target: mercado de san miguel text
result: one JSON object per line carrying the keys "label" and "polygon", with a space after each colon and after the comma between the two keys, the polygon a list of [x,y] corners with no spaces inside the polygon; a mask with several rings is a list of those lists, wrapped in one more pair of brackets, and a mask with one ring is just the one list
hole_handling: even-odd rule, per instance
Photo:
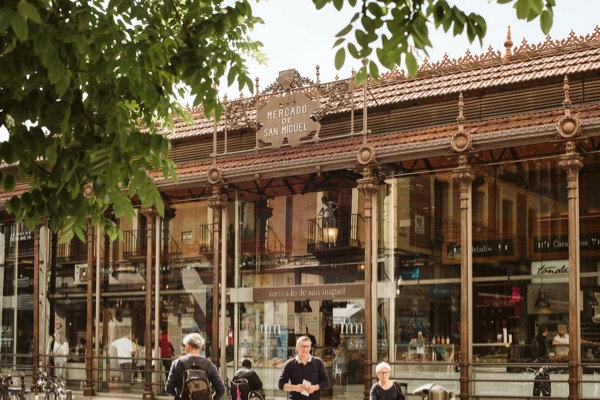
{"label": "mercado de san miguel text", "polygon": [[[168,341],[174,345],[174,357],[180,355],[182,336],[198,331],[208,340],[203,352],[217,364],[223,377],[230,377],[246,358],[265,384],[267,398],[286,396],[276,386],[283,363],[295,354],[296,337],[307,334],[315,336],[314,354],[325,361],[331,386],[320,394],[324,398],[363,396],[375,380],[374,366],[382,360],[391,363],[393,379],[406,384],[408,392],[434,381],[464,399],[485,398],[503,399],[531,397],[537,388],[557,398],[592,399],[600,394],[600,28],[590,34],[514,45],[509,32],[501,50],[422,64],[415,78],[396,70],[359,84],[354,77],[321,83],[318,66],[312,79],[293,69],[281,72],[273,84],[261,88],[258,78],[254,95],[233,100],[222,98],[223,112],[219,122],[205,117],[202,109],[191,110],[193,120],[179,123],[168,134],[178,175],[178,183],[155,176],[167,212],[161,217],[155,210],[139,208],[133,221],[118,220],[123,238],[111,242],[96,227],[89,225],[86,244],[78,239],[63,243],[43,225],[32,231],[3,212],[0,267],[2,300],[1,370],[47,363],[52,333],[60,331],[69,349],[64,374],[68,387],[89,393],[130,391],[160,396],[170,358],[161,350]],[[132,358],[131,382],[125,382],[113,341],[127,335],[137,348],[154,348],[140,353]],[[1,193],[2,203],[27,185],[23,181],[13,193]],[[17,170],[5,164],[4,174]],[[548,346],[545,356],[538,343]]]}

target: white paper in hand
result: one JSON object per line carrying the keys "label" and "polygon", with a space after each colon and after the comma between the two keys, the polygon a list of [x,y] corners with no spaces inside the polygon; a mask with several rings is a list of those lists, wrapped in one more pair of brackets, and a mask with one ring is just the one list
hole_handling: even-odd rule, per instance
{"label": "white paper in hand", "polygon": [[[302,385],[303,386],[307,389],[311,386],[311,382],[306,380],[303,380]],[[305,396],[309,396],[309,392],[306,390],[302,391],[301,394]]]}

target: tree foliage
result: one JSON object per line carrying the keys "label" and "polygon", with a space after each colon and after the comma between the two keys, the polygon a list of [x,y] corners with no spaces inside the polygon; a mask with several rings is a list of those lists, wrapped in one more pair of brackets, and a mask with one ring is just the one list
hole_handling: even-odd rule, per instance
{"label": "tree foliage", "polygon": [[0,122],[9,132],[9,140],[0,145],[0,160],[17,166],[18,174],[0,173],[0,181],[6,191],[14,190],[16,181],[31,179],[29,191],[6,202],[6,209],[32,228],[46,217],[52,231],[61,231],[61,240],[68,240],[75,234],[83,238],[87,216],[92,216],[94,223],[102,223],[113,236],[118,232],[104,213],[111,208],[116,217],[133,216],[132,198],[136,197],[143,206],[155,205],[162,213],[164,205],[149,173],[160,171],[167,177],[175,178],[174,163],[168,159],[169,143],[158,131],[170,125],[173,117],[186,115],[185,109],[174,100],[183,96],[184,84],[189,87],[197,105],[203,105],[207,115],[217,108],[215,85],[226,76],[230,84],[237,80],[241,88],[253,86],[245,67],[246,57],[262,57],[259,44],[248,39],[248,33],[260,19],[254,16],[247,0],[231,2],[226,6],[222,1],[144,0],[4,0],[0,6]]}
{"label": "tree foliage", "polygon": [[[346,5],[354,8],[355,12],[348,24],[336,35],[337,39],[334,44],[336,68],[340,69],[346,60],[347,54],[356,59],[370,59],[369,63],[358,72],[357,79],[362,82],[368,74],[376,78],[380,75],[376,61],[389,70],[397,66],[405,65],[410,76],[415,76],[418,67],[417,62],[411,50],[418,49],[426,52],[432,45],[429,38],[429,24],[457,36],[465,33],[470,41],[478,40],[481,42],[486,33],[486,23],[483,17],[474,13],[467,13],[450,1],[443,0],[312,0],[319,10],[330,3],[339,11]],[[495,0],[500,4],[512,4],[518,18],[529,21],[539,18],[542,31],[547,34],[552,26],[555,0]]]}
{"label": "tree foliage", "polygon": [[[187,113],[176,100],[184,95],[184,87],[188,87],[196,105],[203,105],[206,115],[221,116],[215,87],[223,80],[254,90],[246,65],[247,57],[264,61],[260,43],[252,40],[248,33],[263,20],[254,16],[250,0],[8,0],[0,3],[0,124],[9,131],[9,140],[0,144],[0,161],[15,166],[16,174],[6,167],[0,174],[0,183],[6,191],[14,190],[17,181],[29,181],[28,190],[11,198],[4,206],[19,220],[23,219],[30,229],[46,218],[52,231],[60,231],[63,242],[77,235],[83,239],[88,215],[114,237],[119,231],[106,213],[110,208],[116,218],[133,216],[132,197],[144,206],[156,206],[161,214],[164,208],[160,195],[149,174],[159,172],[168,178],[176,179],[175,165],[169,158],[169,141],[159,132],[170,127],[175,117],[186,118]],[[465,33],[471,41],[484,38],[486,30],[485,20],[479,15],[466,13],[446,0],[312,0],[319,9],[330,3],[338,10],[347,5],[356,9],[355,17],[337,34],[335,64],[340,69],[348,54],[355,59],[372,58],[371,62],[359,71],[358,80],[380,75],[375,60],[388,69],[404,64],[413,76],[418,66],[410,48],[425,50],[431,46],[428,23],[456,35]],[[512,4],[519,18],[529,20],[539,17],[543,32],[548,32],[552,23],[553,0],[497,0],[497,4]]]}

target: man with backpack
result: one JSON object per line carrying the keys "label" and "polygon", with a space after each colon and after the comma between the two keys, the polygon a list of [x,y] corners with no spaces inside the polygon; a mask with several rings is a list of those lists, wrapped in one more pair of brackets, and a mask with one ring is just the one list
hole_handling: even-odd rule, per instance
{"label": "man with backpack", "polygon": [[233,400],[238,400],[237,392],[239,389],[239,400],[248,400],[250,392],[256,392],[260,394],[260,397],[264,398],[264,395],[262,391],[263,384],[257,373],[251,369],[252,364],[250,360],[244,359],[241,364],[241,368],[234,373],[231,389],[231,395]]}
{"label": "man with backpack", "polygon": [[[184,337],[183,342],[185,349],[185,355],[175,360],[172,365],[165,386],[166,393],[175,397],[175,400],[221,400],[225,392],[225,386],[219,375],[216,366],[207,358],[200,356],[200,352],[204,345],[204,339],[197,333],[191,333]],[[215,393],[213,398],[211,391],[211,386]]]}

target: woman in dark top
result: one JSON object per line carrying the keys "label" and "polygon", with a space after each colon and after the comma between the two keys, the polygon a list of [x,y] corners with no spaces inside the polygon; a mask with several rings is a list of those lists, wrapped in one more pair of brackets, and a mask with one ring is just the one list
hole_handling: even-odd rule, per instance
{"label": "woman in dark top", "polygon": [[390,379],[391,372],[391,368],[389,364],[385,362],[381,362],[376,367],[376,374],[379,380],[375,383],[373,385],[370,391],[370,400],[403,400],[404,396],[401,391],[400,387],[397,383]]}

